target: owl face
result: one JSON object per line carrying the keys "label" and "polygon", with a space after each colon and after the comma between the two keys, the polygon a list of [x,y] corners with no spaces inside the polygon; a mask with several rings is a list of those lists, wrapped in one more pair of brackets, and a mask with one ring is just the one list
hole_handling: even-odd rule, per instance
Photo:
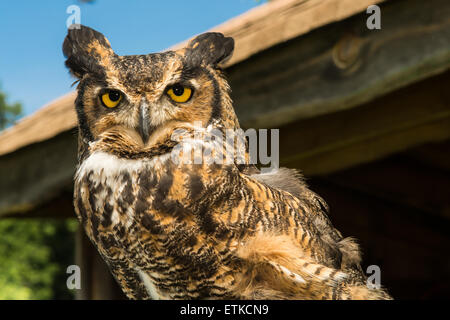
{"label": "owl face", "polygon": [[229,96],[229,87],[222,75],[219,65],[231,56],[234,46],[234,40],[217,33],[208,33],[200,35],[190,42],[187,47],[179,50],[144,55],[120,56],[114,53],[108,40],[100,33],[82,25],[80,29],[70,29],[63,45],[63,52],[67,58],[66,65],[79,80],[76,108],[79,122],[80,133],[84,142],[91,142],[112,131],[126,133],[128,139],[132,139],[133,143],[144,146],[151,140],[152,134],[160,128],[179,123],[194,123],[204,126],[217,121],[227,128],[235,128],[239,126]]}

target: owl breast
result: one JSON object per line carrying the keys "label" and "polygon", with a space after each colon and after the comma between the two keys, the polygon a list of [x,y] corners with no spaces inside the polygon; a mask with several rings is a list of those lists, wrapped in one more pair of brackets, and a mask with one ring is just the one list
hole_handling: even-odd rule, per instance
{"label": "owl breast", "polygon": [[[170,170],[170,157],[165,155],[148,159],[131,160],[96,151],[83,161],[76,172],[75,181],[75,206],[77,214],[88,236],[112,269],[118,267],[135,271],[134,277],[145,286],[150,297],[154,299],[163,298],[197,298],[202,295],[214,295],[221,296],[226,294],[226,287],[231,280],[225,276],[218,280],[217,275],[219,269],[228,268],[222,265],[221,259],[213,248],[215,244],[203,240],[198,224],[190,214],[196,210],[189,205],[173,198],[183,196],[179,194],[184,189],[185,183]],[[231,249],[226,248],[221,254]]]}
{"label": "owl breast", "polygon": [[[88,211],[95,216],[99,223],[105,228],[113,228],[117,226],[122,226],[128,228],[133,224],[134,214],[132,206],[135,200],[137,191],[136,184],[140,173],[146,170],[146,163],[142,160],[135,160],[121,159],[113,155],[102,152],[94,152],[78,168],[75,178],[76,187],[79,191],[79,200],[81,205],[82,211]],[[87,217],[82,217],[84,222]],[[92,229],[92,234],[97,233]]]}
{"label": "owl breast", "polygon": [[[157,157],[151,160],[142,159],[136,160],[123,159],[103,152],[94,152],[78,168],[75,178],[75,203],[76,211],[89,237],[97,247],[100,253],[112,268],[117,264],[136,271],[153,299],[164,298],[156,289],[151,277],[141,270],[151,267],[160,268],[166,263],[158,259],[155,253],[157,246],[152,246],[148,236],[152,234],[147,228],[142,228],[141,216],[146,206],[151,188],[158,186],[155,172],[165,161],[164,157]],[[140,242],[142,235],[147,241],[148,245],[143,249],[135,245]],[[151,272],[154,278],[162,277],[156,272]],[[143,235],[143,230],[148,234]]]}

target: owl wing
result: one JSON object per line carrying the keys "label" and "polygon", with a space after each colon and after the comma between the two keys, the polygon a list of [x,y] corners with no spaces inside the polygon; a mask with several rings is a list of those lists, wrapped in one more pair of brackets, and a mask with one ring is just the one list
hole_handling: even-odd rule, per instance
{"label": "owl wing", "polygon": [[[252,172],[251,177],[271,187],[288,192],[302,201],[307,204],[310,209],[310,216],[322,239],[331,245],[338,247],[341,255],[341,268],[360,269],[359,265],[361,258],[359,247],[355,239],[350,237],[344,238],[340,232],[333,226],[328,216],[329,207],[321,197],[309,189],[304,180],[303,176],[296,170],[283,167],[266,173]],[[331,259],[337,259],[334,255]]]}
{"label": "owl wing", "polygon": [[[243,266],[243,273],[251,275],[242,283],[241,292],[246,298],[253,299],[275,298],[312,299],[392,299],[383,289],[373,289],[366,286],[364,274],[360,266],[360,254],[358,246],[353,238],[342,238],[341,234],[333,227],[326,213],[322,210],[323,204],[316,204],[322,200],[299,181],[297,186],[284,176],[288,169],[284,169],[279,177],[283,183],[282,188],[277,187],[277,179],[269,180],[267,176],[263,178],[252,175],[252,179],[244,178],[248,183],[257,185],[245,187],[253,190],[257,189],[260,194],[269,195],[265,201],[283,203],[275,214],[282,216],[287,214],[286,207],[295,208],[300,201],[301,205],[294,215],[298,220],[294,224],[290,224],[287,231],[260,230],[245,241],[237,251],[237,256],[243,259],[248,264]],[[259,286],[258,282],[269,285]],[[298,193],[295,199],[291,196]],[[283,191],[277,193],[273,189]],[[309,237],[309,241],[301,241]]]}
{"label": "owl wing", "polygon": [[[228,154],[228,145],[223,146],[222,141],[207,139],[196,139],[193,130],[199,130],[198,128],[186,127],[180,131],[180,142],[178,146],[180,159],[185,156],[192,157],[192,150],[200,146],[206,151],[210,158],[204,158],[202,163],[195,165],[186,162],[176,169],[182,175],[189,171],[188,176],[196,176],[202,186],[212,186],[220,184],[222,188],[210,188],[210,190],[204,190],[204,195],[210,197],[214,193],[223,193],[227,188],[232,193],[248,192],[247,201],[252,201],[263,210],[268,210],[265,204],[270,203],[276,211],[272,217],[266,219],[265,223],[269,225],[273,224],[271,220],[277,220],[282,216],[288,216],[294,220],[296,232],[307,235],[312,239],[308,245],[314,242],[317,255],[321,257],[320,262],[329,267],[336,268],[358,266],[360,259],[358,245],[351,239],[344,239],[340,233],[333,226],[327,215],[328,207],[323,199],[307,188],[301,176],[297,171],[283,168],[267,173],[256,173],[257,169],[249,165],[239,165],[225,158]],[[217,166],[216,159],[223,159],[223,163]],[[247,215],[253,214],[246,212],[242,216],[245,220]],[[207,132],[209,128],[200,128]]]}

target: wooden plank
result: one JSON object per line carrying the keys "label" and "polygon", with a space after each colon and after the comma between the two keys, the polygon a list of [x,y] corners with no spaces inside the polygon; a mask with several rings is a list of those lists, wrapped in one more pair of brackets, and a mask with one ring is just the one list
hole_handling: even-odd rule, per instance
{"label": "wooden plank", "polygon": [[[6,214],[21,213],[35,209],[46,202],[51,201],[60,195],[68,186],[72,186],[73,182],[73,177],[77,161],[77,135],[75,130],[60,134],[53,138],[38,144],[30,145],[15,152],[0,157],[0,216]],[[67,214],[66,210],[60,214],[64,215]]]}
{"label": "wooden plank", "polygon": [[[235,39],[235,45],[236,49],[233,56],[225,66],[230,66],[245,60],[251,56],[266,49],[294,38],[325,25],[342,20],[355,14],[364,11],[371,5],[382,3],[385,0],[330,0],[326,1],[320,0],[281,0],[266,3],[211,29],[210,31],[220,32]],[[184,47],[189,40],[187,40],[174,46],[170,49],[175,49]]]}
{"label": "wooden plank", "polygon": [[54,101],[40,109],[33,114],[22,119],[14,126],[0,133],[0,155],[7,154],[27,145],[47,140],[63,132],[74,128],[77,124],[77,120],[74,105],[74,100],[76,96],[76,92],[72,92]]}
{"label": "wooden plank", "polygon": [[367,102],[412,83],[445,71],[450,67],[450,2],[446,0],[400,0],[381,3],[382,21],[382,29],[373,31],[366,28],[367,13],[361,13],[345,20],[325,26],[288,42],[269,49],[242,63],[230,67],[228,71],[237,114],[243,127],[275,128],[299,120],[349,109]]}
{"label": "wooden plank", "polygon": [[450,93],[447,88],[450,81],[450,72],[443,74],[402,89],[358,108],[298,122],[285,127],[280,128],[280,157],[282,165],[301,168],[308,175],[322,175],[351,167],[355,165],[376,160],[391,154],[434,141],[443,141],[450,138]]}

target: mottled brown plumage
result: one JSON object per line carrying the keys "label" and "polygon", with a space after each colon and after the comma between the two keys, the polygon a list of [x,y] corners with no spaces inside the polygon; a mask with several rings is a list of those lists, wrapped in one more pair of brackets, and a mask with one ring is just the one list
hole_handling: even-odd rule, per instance
{"label": "mottled brown plumage", "polygon": [[[361,267],[358,245],[350,238],[344,238],[332,225],[327,216],[327,206],[321,198],[309,190],[298,173],[285,168],[269,173],[262,173],[249,165],[204,163],[198,164],[176,163],[170,156],[177,147],[189,145],[214,146],[213,142],[194,138],[195,130],[208,131],[212,127],[222,130],[240,128],[229,95],[229,89],[219,67],[233,53],[233,40],[217,33],[207,33],[193,39],[185,49],[138,56],[117,56],[104,36],[88,27],[78,29],[70,30],[63,47],[67,65],[73,74],[80,79],[76,104],[79,123],[79,164],[75,178],[74,201],[76,212],[87,234],[99,251],[127,296],[133,299],[183,299],[220,298],[243,299],[385,299],[390,297],[384,291],[367,288]],[[174,141],[173,133],[181,129],[183,138],[190,137],[189,142]],[[186,101],[177,102],[189,89],[193,92]],[[188,155],[187,149],[181,149],[180,155]],[[105,92],[112,101],[102,100]],[[175,97],[169,95],[171,89],[178,93]],[[214,155],[221,150],[212,148]]]}

